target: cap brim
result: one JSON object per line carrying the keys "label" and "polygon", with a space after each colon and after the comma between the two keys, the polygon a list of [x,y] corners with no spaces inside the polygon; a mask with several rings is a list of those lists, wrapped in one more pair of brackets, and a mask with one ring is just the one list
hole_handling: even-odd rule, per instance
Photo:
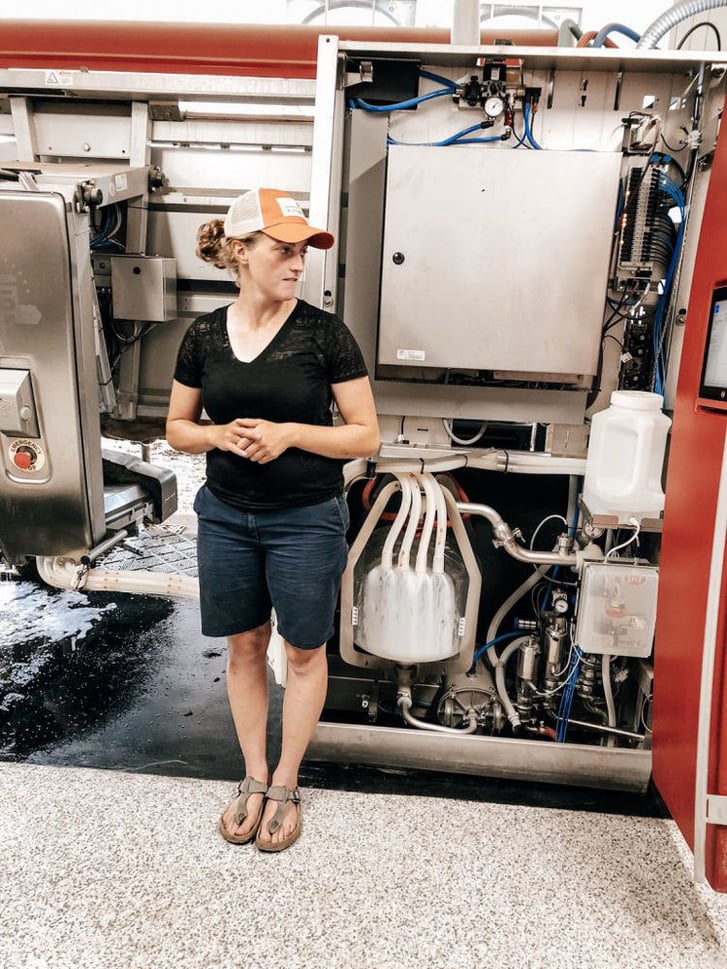
{"label": "cap brim", "polygon": [[286,222],[276,225],[265,227],[262,231],[276,240],[284,242],[295,243],[307,240],[310,246],[320,249],[330,249],[334,244],[335,240],[333,235],[326,231],[301,223]]}

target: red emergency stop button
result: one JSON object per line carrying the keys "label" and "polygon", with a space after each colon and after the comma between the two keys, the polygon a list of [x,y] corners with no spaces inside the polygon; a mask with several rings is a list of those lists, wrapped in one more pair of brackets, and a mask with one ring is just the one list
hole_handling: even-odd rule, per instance
{"label": "red emergency stop button", "polygon": [[44,451],[38,441],[28,438],[16,438],[11,444],[8,450],[8,470],[14,469],[25,474],[36,475],[45,466],[46,460]]}
{"label": "red emergency stop button", "polygon": [[29,448],[25,447],[19,447],[13,456],[13,460],[16,466],[23,470],[31,470],[36,462],[37,456],[35,452]]}

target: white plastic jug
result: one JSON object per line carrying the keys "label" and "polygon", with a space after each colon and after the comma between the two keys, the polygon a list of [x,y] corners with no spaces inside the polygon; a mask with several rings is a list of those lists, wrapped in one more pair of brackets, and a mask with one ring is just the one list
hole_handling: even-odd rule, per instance
{"label": "white plastic jug", "polygon": [[592,420],[583,491],[583,501],[591,514],[615,516],[622,525],[630,519],[658,518],[664,507],[664,494],[661,483],[667,436],[671,421],[662,411],[663,398],[660,394],[636,391],[613,391],[609,408],[594,415]]}

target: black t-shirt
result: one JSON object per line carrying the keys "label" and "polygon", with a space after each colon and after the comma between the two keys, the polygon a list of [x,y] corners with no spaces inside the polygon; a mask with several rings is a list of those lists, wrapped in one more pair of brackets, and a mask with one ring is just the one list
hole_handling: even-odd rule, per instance
{"label": "black t-shirt", "polygon": [[[368,375],[361,351],[344,323],[335,316],[300,300],[270,343],[252,362],[242,362],[234,355],[227,332],[227,306],[195,319],[186,333],[179,350],[174,379],[183,384],[202,389],[204,410],[213,422],[220,425],[242,417],[325,426],[332,426],[331,385]],[[342,460],[324,457],[296,448],[289,448],[268,464],[259,464],[218,449],[207,452],[207,485],[217,497],[238,508],[259,510],[315,504],[342,492]]]}

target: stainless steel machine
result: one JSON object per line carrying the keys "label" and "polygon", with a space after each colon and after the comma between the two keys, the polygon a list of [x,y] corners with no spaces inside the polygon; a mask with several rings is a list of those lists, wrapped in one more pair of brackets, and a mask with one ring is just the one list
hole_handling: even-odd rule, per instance
{"label": "stainless steel machine", "polygon": [[[29,555],[95,555],[120,528],[138,520],[161,521],[177,508],[174,475],[102,452],[99,414],[113,405],[114,387],[91,258],[91,216],[105,219],[108,208],[144,198],[148,192],[149,170],[100,164],[85,166],[5,163],[0,208],[3,226],[0,256],[3,299],[0,381],[2,400],[0,415],[0,451],[3,474],[1,496],[3,519],[1,549],[8,562],[22,564]],[[120,295],[128,284],[118,285]]]}
{"label": "stainless steel machine", "polygon": [[[672,409],[690,288],[724,102],[725,66],[717,55],[668,51],[438,43],[320,36],[316,77],[274,77],[172,61],[180,29],[169,34],[158,60],[173,72],[59,64],[54,72],[20,64],[0,69],[0,362],[0,548],[9,564],[35,559],[48,582],[88,589],[112,587],[194,596],[190,580],[129,583],[103,569],[103,553],[123,529],[165,519],[175,507],[173,479],[144,461],[113,462],[101,452],[104,432],[143,442],[161,431],[177,347],[191,318],[234,298],[234,284],[194,257],[195,228],[255,184],[285,184],[317,223],[337,234],[334,250],[310,253],[302,296],[343,316],[365,352],[385,441],[380,452],[345,468],[353,526],[325,712],[309,756],[641,790],[650,778],[654,674],[652,646],[658,591],[661,510],[645,515],[625,497],[617,515],[589,508],[582,495],[591,418],[608,407],[612,391],[660,396],[666,412]],[[651,473],[646,487],[663,503],[662,482]],[[640,450],[625,464],[639,471]]]}

